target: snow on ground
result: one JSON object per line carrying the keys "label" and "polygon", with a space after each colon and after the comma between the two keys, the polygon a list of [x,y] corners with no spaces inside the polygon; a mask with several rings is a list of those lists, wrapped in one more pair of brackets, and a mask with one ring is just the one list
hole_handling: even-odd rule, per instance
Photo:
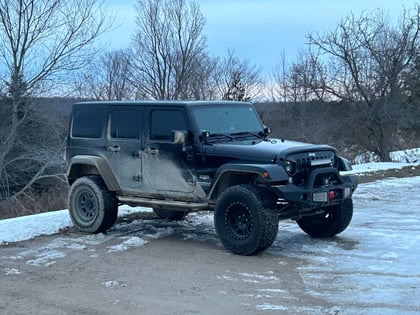
{"label": "snow on ground", "polygon": [[280,251],[284,256],[307,260],[306,264],[298,268],[303,281],[314,298],[321,296],[333,305],[338,313],[340,309],[347,314],[417,314],[420,309],[420,263],[420,215],[420,176],[411,178],[387,179],[360,185],[354,196],[354,215],[350,226],[334,240],[309,239],[287,223],[280,222],[279,235],[270,251]]}
{"label": "snow on ground", "polygon": [[[420,249],[420,176],[408,178],[392,178],[360,185],[354,196],[354,215],[350,226],[338,236],[330,239],[312,239],[299,230],[296,223],[289,221],[280,221],[278,235],[273,245],[265,253],[269,255],[278,256],[280,266],[289,264],[289,258],[297,260],[297,278],[305,284],[305,301],[313,301],[314,305],[301,305],[298,300],[294,307],[287,307],[288,312],[299,314],[338,314],[383,315],[399,314],[410,315],[419,314],[420,308]],[[294,290],[284,290],[291,287],[290,277],[276,277],[279,273],[274,268],[263,273],[246,273],[227,271],[218,278],[227,281],[246,282],[254,285],[245,296],[255,303],[257,310],[263,311],[276,310],[286,310],[283,300],[295,301],[296,297]],[[323,300],[325,304],[332,305],[327,309],[316,306],[318,300]]]}
{"label": "snow on ground", "polygon": [[[0,243],[17,242],[30,239],[42,235],[50,235],[58,233],[62,229],[72,226],[72,223],[67,210],[60,210],[58,211],[48,212],[44,213],[8,219],[0,220]],[[120,206],[119,211],[119,215],[122,216],[132,213],[148,211],[152,211],[151,209],[139,207]]]}
{"label": "snow on ground", "polygon": [[[296,267],[297,277],[304,283],[306,300],[308,295],[315,301],[322,299],[332,306],[328,310],[320,309],[315,305],[299,305],[298,300],[294,309],[287,308],[290,312],[313,314],[386,314],[417,314],[420,309],[420,250],[420,215],[420,176],[405,178],[391,178],[359,185],[354,197],[354,215],[351,225],[337,237],[323,240],[309,238],[291,221],[280,221],[279,233],[274,243],[262,256],[277,257],[279,268],[291,258],[299,262]],[[135,247],[142,247],[148,242],[173,234],[180,235],[184,238],[205,242],[218,243],[214,230],[212,213],[190,213],[188,220],[179,222],[167,222],[156,219],[137,219],[129,222],[123,221],[117,224],[107,234],[83,235],[76,237],[59,236],[41,247],[26,250],[8,259],[25,261],[29,265],[47,267],[64,258],[69,250],[86,250],[92,258],[96,258],[95,245],[109,242],[113,244],[107,248],[109,255]],[[255,306],[258,312],[280,311],[287,309],[281,301],[296,299],[296,292],[288,290],[287,278],[279,277],[274,266],[270,269],[259,273],[227,270],[216,276],[216,281],[238,281],[249,284],[249,290],[241,297]],[[27,239],[43,234],[53,234],[71,225],[67,210],[0,221],[0,244]],[[368,172],[401,165],[376,163],[355,167],[354,173]],[[145,208],[133,208],[120,206],[120,215],[135,212],[152,211]],[[3,275],[18,275],[22,272],[15,268],[3,268]],[[104,286],[124,286],[124,284],[111,280],[103,283]]]}
{"label": "snow on ground", "polygon": [[367,152],[358,156],[354,160],[354,165],[352,165],[353,171],[343,172],[341,173],[346,174],[362,174],[367,172],[371,172],[382,171],[392,169],[401,169],[407,167],[414,167],[420,165],[420,148],[416,148],[412,149],[390,152],[392,162],[378,162],[380,158],[371,152]]}
{"label": "snow on ground", "polygon": [[[391,152],[390,155],[393,162],[402,163],[420,163],[420,148],[412,148],[414,149],[409,149]],[[354,164],[361,164],[373,162],[379,162],[380,160],[379,156],[372,152],[366,152],[359,155],[354,158],[353,161]]]}
{"label": "snow on ground", "polygon": [[393,169],[401,169],[407,167],[413,167],[413,168],[418,165],[420,165],[420,160],[419,162],[413,163],[408,163],[386,162],[372,162],[361,164],[352,165],[353,170],[340,173],[344,175],[357,174],[361,174],[369,172],[373,172],[382,171]]}

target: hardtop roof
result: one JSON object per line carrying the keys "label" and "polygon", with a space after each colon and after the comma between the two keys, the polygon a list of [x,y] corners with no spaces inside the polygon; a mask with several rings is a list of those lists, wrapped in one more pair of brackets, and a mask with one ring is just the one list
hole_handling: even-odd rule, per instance
{"label": "hardtop roof", "polygon": [[82,106],[89,105],[120,106],[159,106],[182,107],[206,106],[217,105],[241,105],[248,104],[246,105],[252,104],[248,102],[234,101],[180,101],[158,100],[153,100],[141,101],[135,100],[137,101],[84,101],[75,103],[74,105]]}

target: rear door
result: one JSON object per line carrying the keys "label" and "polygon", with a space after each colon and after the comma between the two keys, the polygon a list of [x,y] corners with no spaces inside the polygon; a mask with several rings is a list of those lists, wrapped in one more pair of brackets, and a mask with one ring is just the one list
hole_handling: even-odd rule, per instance
{"label": "rear door", "polygon": [[122,190],[127,191],[135,190],[141,187],[143,182],[142,173],[141,152],[142,142],[141,131],[143,126],[144,116],[144,111],[141,107],[135,106],[115,106],[110,108],[109,113],[108,130],[106,148],[106,153],[107,159],[116,176]]}

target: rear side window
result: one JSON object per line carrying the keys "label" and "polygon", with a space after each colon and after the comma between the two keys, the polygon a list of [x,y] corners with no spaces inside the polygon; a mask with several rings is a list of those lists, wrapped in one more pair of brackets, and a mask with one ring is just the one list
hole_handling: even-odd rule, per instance
{"label": "rear side window", "polygon": [[170,141],[172,136],[172,130],[186,130],[186,124],[184,114],[181,110],[153,110],[151,114],[151,121],[150,140],[159,140]]}
{"label": "rear side window", "polygon": [[111,138],[137,139],[139,139],[142,120],[142,113],[140,110],[132,109],[119,109],[117,110],[112,110],[111,113],[110,134]]}
{"label": "rear side window", "polygon": [[73,116],[72,133],[72,137],[87,138],[100,138],[102,134],[102,127],[103,119],[102,111],[95,110],[89,109],[79,109],[74,112]]}

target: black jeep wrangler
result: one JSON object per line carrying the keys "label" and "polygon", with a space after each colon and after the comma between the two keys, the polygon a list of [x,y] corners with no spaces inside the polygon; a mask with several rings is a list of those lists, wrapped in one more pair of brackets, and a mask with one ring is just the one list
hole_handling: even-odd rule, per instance
{"label": "black jeep wrangler", "polygon": [[345,230],[351,221],[353,210],[352,195],[357,186],[357,178],[353,176],[341,176],[339,172],[351,169],[349,161],[337,155],[335,148],[324,145],[315,145],[269,138],[269,129],[264,126],[251,103],[237,102],[176,102],[162,101],[136,102],[86,102],[74,104],[72,111],[66,153],[68,164],[67,178],[70,186],[69,197],[69,211],[74,225],[82,231],[94,233],[107,231],[115,223],[119,204],[137,205],[151,207],[159,217],[175,220],[184,218],[189,211],[214,210],[214,223],[217,234],[224,246],[235,254],[252,255],[267,249],[276,239],[279,219],[294,219],[303,231],[314,237],[331,237]]}

